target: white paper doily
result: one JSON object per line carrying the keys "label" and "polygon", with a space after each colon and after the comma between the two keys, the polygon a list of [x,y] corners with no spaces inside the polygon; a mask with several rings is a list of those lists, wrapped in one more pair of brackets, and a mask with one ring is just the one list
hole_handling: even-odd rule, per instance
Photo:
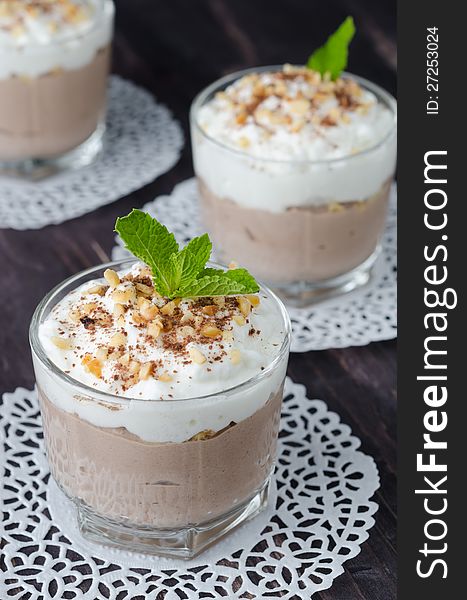
{"label": "white paper doily", "polygon": [[39,182],[31,182],[2,177],[0,181],[0,228],[11,228],[20,230],[41,228],[49,224],[57,224],[84,214],[120,198],[152,181],[157,177],[171,168],[178,160],[183,143],[182,130],[166,107],[157,103],[149,92],[117,76],[112,76],[109,83],[107,125],[103,151],[93,165],[76,170],[68,171]]}
{"label": "white paper doily", "polygon": [[216,597],[260,599],[273,596],[291,600],[309,598],[314,592],[329,588],[336,577],[342,573],[344,562],[357,555],[373,524],[377,504],[370,500],[379,486],[378,472],[374,460],[358,451],[360,442],[333,412],[328,411],[324,401],[307,399],[305,388],[287,379],[282,416],[278,462],[275,475],[276,489],[272,495],[270,508],[197,558],[187,562],[127,553],[86,542],[77,531],[72,505],[60,497],[51,479],[43,450],[42,432],[36,392],[19,388],[13,393],[4,395],[0,415],[0,428],[5,450],[2,467],[4,475],[1,497],[4,520],[4,563],[7,571],[0,570],[0,597],[42,598],[61,598],[133,600],[170,600],[211,598]]}
{"label": "white paper doily", "polygon": [[[292,323],[292,352],[300,352],[365,345],[371,342],[392,339],[397,336],[397,227],[397,192],[395,184],[391,190],[390,207],[383,243],[383,250],[373,269],[373,275],[368,285],[335,299],[324,301],[309,308],[288,308]],[[173,232],[180,243],[184,243],[203,232],[200,218],[198,194],[195,178],[191,178],[177,185],[171,195],[161,196],[146,204],[143,208],[161,221]],[[112,257],[116,260],[129,256],[122,246],[120,239],[116,237],[117,246],[112,250]]]}

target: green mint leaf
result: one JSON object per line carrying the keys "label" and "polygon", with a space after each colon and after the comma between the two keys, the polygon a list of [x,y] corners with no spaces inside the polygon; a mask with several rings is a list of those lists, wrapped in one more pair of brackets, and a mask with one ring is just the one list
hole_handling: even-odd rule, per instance
{"label": "green mint leaf", "polygon": [[243,292],[250,294],[255,293],[259,291],[259,286],[254,278],[247,270],[242,268],[230,269],[226,271],[219,269],[208,268],[203,270],[198,277],[211,276],[221,276],[241,284],[244,286],[247,291]]}
{"label": "green mint leaf", "polygon": [[116,220],[115,230],[121,237],[127,249],[151,268],[155,288],[162,295],[168,298],[185,297],[218,296],[255,293],[259,291],[259,286],[253,277],[244,269],[233,269],[226,271],[213,268],[204,268],[212,252],[212,244],[207,234],[194,238],[181,250],[172,234],[159,222],[148,214],[134,209],[130,214]]}
{"label": "green mint leaf", "polygon": [[116,219],[115,230],[125,243],[125,247],[135,256],[147,264],[152,269],[154,284],[159,293],[163,295],[169,295],[171,290],[170,281],[167,276],[167,268],[171,255],[178,252],[179,247],[173,234],[168,231],[166,227],[153,218],[147,213],[134,209],[129,215]]}
{"label": "green mint leaf", "polygon": [[176,296],[189,297],[218,296],[224,296],[248,293],[243,285],[228,278],[217,275],[205,276],[191,283],[188,288],[180,290]]}
{"label": "green mint leaf", "polygon": [[179,252],[171,255],[167,268],[167,277],[170,289],[173,291],[186,287],[195,280],[204,267],[210,256],[212,248],[212,244],[207,233],[201,236],[193,239]]}
{"label": "green mint leaf", "polygon": [[224,271],[219,269],[208,268],[201,272],[199,278],[190,284],[187,288],[179,290],[178,296],[194,297],[203,296],[224,296],[240,294],[252,294],[259,291],[259,286],[253,277],[244,269],[236,269]]}
{"label": "green mint leaf", "polygon": [[348,59],[348,47],[356,31],[353,18],[349,16],[329,38],[323,46],[314,51],[308,60],[307,67],[319,72],[324,76],[327,72],[333,80],[337,79],[343,70],[346,68]]}

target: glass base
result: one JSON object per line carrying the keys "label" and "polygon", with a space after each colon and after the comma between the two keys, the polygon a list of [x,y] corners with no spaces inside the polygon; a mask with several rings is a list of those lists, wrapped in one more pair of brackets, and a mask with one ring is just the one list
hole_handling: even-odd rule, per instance
{"label": "glass base", "polygon": [[379,245],[374,252],[361,265],[342,275],[313,283],[301,281],[284,284],[268,284],[287,305],[294,307],[301,308],[346,294],[365,285],[370,281],[374,264],[380,254],[381,248]]}
{"label": "glass base", "polygon": [[38,181],[68,170],[81,168],[90,165],[97,157],[100,153],[103,147],[103,140],[105,129],[105,124],[101,123],[90,137],[89,137],[81,144],[72,150],[56,157],[46,158],[32,158],[15,161],[0,161],[0,175],[17,178],[30,181]]}
{"label": "glass base", "polygon": [[270,481],[269,478],[265,485],[252,499],[225,515],[213,521],[199,525],[176,529],[157,529],[150,527],[139,527],[118,522],[95,514],[89,508],[82,505],[78,507],[78,520],[81,533],[88,539],[94,542],[118,547],[128,551],[187,559],[193,558],[206,548],[235,528],[252,518],[264,509],[267,504]]}

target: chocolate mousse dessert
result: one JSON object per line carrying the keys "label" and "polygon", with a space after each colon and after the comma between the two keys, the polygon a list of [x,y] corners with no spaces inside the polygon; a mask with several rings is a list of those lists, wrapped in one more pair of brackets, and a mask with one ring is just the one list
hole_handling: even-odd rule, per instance
{"label": "chocolate mousse dessert", "polygon": [[191,114],[194,165],[199,184],[203,220],[223,260],[233,258],[285,294],[293,289],[323,290],[350,281],[355,269],[374,259],[384,228],[390,185],[394,174],[396,151],[395,122],[395,102],[385,91],[358,77],[329,71],[311,56],[308,67],[288,65],[247,70],[224,78],[203,91],[193,103]]}
{"label": "chocolate mousse dessert", "polygon": [[73,161],[89,161],[98,150],[104,126],[107,79],[109,69],[114,7],[112,0],[0,0],[0,168],[5,171],[21,170],[21,165],[33,161],[52,161],[89,142],[79,157],[75,151]]}
{"label": "chocolate mousse dessert", "polygon": [[241,522],[257,513],[265,504],[275,459],[283,388],[290,341],[290,326],[284,307],[271,292],[259,286],[246,270],[205,266],[212,248],[207,235],[194,239],[182,250],[163,226],[146,214],[136,211],[117,222],[117,230],[141,263],[131,260],[105,268],[100,266],[72,279],[53,291],[38,307],[31,326],[31,341],[49,464],[59,487],[78,505],[80,526],[87,537],[137,550],[190,557]]}

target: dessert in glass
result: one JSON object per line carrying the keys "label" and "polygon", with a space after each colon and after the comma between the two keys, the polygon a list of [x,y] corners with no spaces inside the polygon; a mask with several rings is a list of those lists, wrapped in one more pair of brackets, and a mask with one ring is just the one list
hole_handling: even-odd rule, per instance
{"label": "dessert in glass", "polygon": [[2,0],[0,4],[0,173],[36,179],[49,175],[64,169],[83,166],[92,162],[101,149],[105,123],[106,91],[110,60],[114,12],[113,0]]}
{"label": "dessert in glass", "polygon": [[309,68],[285,65],[244,70],[220,79],[201,92],[193,102],[190,115],[194,166],[199,185],[203,221],[215,244],[219,261],[234,259],[254,272],[291,304],[302,305],[352,289],[368,281],[371,268],[379,251],[396,159],[396,102],[390,95],[379,87],[359,77],[344,73],[334,81]]}
{"label": "dessert in glass", "polygon": [[265,506],[276,453],[283,388],[290,345],[290,322],[284,307],[274,294],[262,286],[257,294],[168,299],[156,293],[148,266],[132,259],[92,268],[63,282],[48,294],[39,305],[31,322],[30,339],[43,421],[47,455],[53,477],[63,492],[77,504],[81,532],[90,539],[139,551],[189,558],[259,511]]}

